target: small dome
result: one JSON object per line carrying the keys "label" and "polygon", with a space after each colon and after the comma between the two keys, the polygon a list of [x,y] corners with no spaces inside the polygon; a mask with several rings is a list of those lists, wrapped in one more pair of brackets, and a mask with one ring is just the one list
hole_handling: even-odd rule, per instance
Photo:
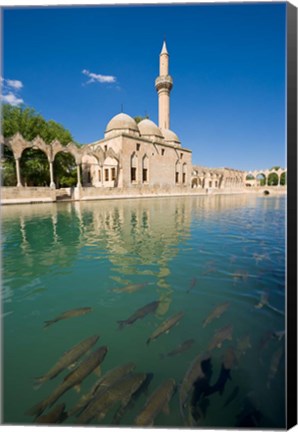
{"label": "small dome", "polygon": [[182,144],[181,143],[177,135],[172,131],[168,129],[161,129],[163,135],[165,140],[170,142],[174,142],[178,144]]}
{"label": "small dome", "polygon": [[153,135],[158,137],[163,138],[163,136],[160,130],[154,122],[148,119],[143,119],[138,125],[140,133],[144,136]]}
{"label": "small dome", "polygon": [[120,129],[121,130],[129,129],[134,131],[139,132],[138,126],[136,122],[133,118],[126,114],[122,113],[120,113],[112,118],[109,122],[106,128],[106,133],[111,131],[114,130]]}

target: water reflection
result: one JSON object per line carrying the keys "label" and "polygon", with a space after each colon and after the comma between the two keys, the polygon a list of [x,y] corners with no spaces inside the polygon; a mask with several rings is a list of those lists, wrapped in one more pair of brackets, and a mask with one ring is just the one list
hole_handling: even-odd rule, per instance
{"label": "water reflection", "polygon": [[[58,205],[8,206],[2,209],[3,257],[3,298],[5,377],[5,421],[28,423],[32,420],[24,415],[25,410],[47,397],[58,385],[56,379],[38,393],[34,392],[29,378],[50,369],[59,356],[77,342],[99,332],[110,350],[104,363],[105,372],[119,365],[119,359],[136,364],[139,372],[154,374],[149,389],[150,394],[168,379],[174,379],[179,386],[194,359],[209,349],[208,363],[198,365],[206,367],[205,377],[193,382],[188,389],[186,417],[189,425],[206,427],[248,425],[256,418],[262,427],[282,427],[284,423],[284,345],[285,271],[284,243],[285,235],[285,199],[241,195],[63,203]],[[42,324],[68,310],[75,310],[83,306],[92,306],[92,314],[60,322],[45,332]],[[178,395],[172,397],[169,417],[159,416],[155,425],[168,426],[185,426],[180,412]],[[145,341],[162,323],[180,311],[184,313],[183,320],[147,346]],[[158,307],[119,331],[117,322],[126,319],[152,302],[158,302]],[[142,396],[131,414],[124,415],[122,424],[131,424],[144,405],[147,396]],[[65,400],[67,411],[77,403],[77,397],[68,393]],[[160,361],[161,355],[179,350],[179,354]],[[89,378],[83,387],[86,393],[93,381]],[[74,424],[74,418],[68,418],[66,424]],[[23,388],[25,393],[15,392],[15,388]],[[273,413],[271,409],[273,401],[276,408]]]}

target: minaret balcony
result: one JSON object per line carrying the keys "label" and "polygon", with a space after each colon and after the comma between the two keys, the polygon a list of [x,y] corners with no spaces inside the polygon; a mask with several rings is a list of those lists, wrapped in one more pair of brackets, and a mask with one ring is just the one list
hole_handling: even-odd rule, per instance
{"label": "minaret balcony", "polygon": [[155,83],[155,87],[157,91],[164,89],[171,90],[173,86],[173,80],[171,76],[169,75],[165,75],[167,76],[160,76],[156,78]]}

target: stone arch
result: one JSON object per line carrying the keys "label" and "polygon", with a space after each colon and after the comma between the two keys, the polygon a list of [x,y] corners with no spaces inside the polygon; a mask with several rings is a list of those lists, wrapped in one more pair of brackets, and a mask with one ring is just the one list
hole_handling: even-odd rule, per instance
{"label": "stone arch", "polygon": [[279,183],[279,176],[277,172],[275,171],[271,171],[268,176],[268,186],[277,186]]}
{"label": "stone arch", "polygon": [[107,187],[113,187],[117,184],[118,172],[118,166],[119,168],[118,160],[113,157],[109,156],[107,156],[104,161],[103,168],[103,178],[104,186]]}
{"label": "stone arch", "polygon": [[198,178],[193,178],[191,182],[191,188],[197,188],[198,186]]}
{"label": "stone arch", "polygon": [[267,179],[265,174],[263,173],[265,172],[258,172],[255,178],[256,180],[256,185],[259,186],[263,186],[267,185]]}
{"label": "stone arch", "polygon": [[48,154],[43,148],[42,146],[37,145],[33,145],[23,149],[20,159],[19,158],[20,170],[21,184],[25,186],[45,187],[50,185],[50,176]]}

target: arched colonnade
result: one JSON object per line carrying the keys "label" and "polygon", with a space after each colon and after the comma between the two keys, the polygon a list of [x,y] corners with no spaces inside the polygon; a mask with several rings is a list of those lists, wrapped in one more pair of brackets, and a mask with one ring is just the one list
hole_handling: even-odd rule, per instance
{"label": "arched colonnade", "polygon": [[78,147],[73,143],[64,146],[56,139],[49,144],[46,143],[42,138],[38,136],[31,141],[25,140],[21,134],[17,133],[12,138],[1,138],[1,146],[7,146],[12,151],[16,167],[17,187],[22,187],[20,162],[23,152],[27,149],[33,149],[42,151],[46,156],[49,162],[50,182],[50,187],[55,188],[56,186],[54,182],[54,171],[53,166],[56,155],[60,152],[71,154],[74,158],[77,169],[77,187],[82,186],[81,179],[81,169],[83,156],[88,155],[95,159],[95,164],[103,169],[106,161],[113,161],[111,169],[117,171],[115,178],[118,176],[120,165],[120,158],[112,148],[103,150],[100,146],[93,150],[88,146]]}

